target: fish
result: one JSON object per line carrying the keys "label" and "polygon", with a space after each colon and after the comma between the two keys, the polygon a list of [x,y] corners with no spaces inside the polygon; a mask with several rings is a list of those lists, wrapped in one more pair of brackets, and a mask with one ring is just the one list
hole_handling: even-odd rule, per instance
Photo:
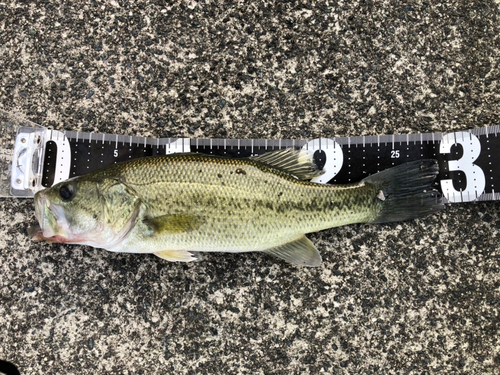
{"label": "fish", "polygon": [[264,252],[296,265],[314,267],[321,266],[322,258],[317,248],[304,234],[355,223],[380,223],[408,220],[433,214],[443,208],[443,198],[433,186],[440,169],[436,160],[420,160],[399,165],[371,175],[356,183],[344,185],[319,184],[309,180],[323,173],[315,163],[311,151],[288,148],[246,158],[231,158],[193,153],[182,153],[136,159],[112,165],[97,171],[61,182],[35,194],[35,215],[40,225],[29,228],[33,240],[60,243],[86,245],[111,251],[129,253],[152,253],[168,261],[188,262],[200,260],[202,252],[222,252],[229,253]]}

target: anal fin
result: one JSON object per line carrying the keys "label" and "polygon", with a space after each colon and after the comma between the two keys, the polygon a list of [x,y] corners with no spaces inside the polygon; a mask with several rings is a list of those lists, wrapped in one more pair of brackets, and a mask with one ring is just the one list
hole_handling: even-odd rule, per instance
{"label": "anal fin", "polygon": [[290,263],[302,266],[319,267],[322,261],[321,256],[316,248],[311,241],[304,236],[303,236],[298,239],[280,246],[266,250],[263,252],[282,259]]}
{"label": "anal fin", "polygon": [[171,262],[179,261],[180,262],[185,262],[200,261],[202,256],[197,253],[192,253],[188,251],[182,250],[164,250],[166,251],[155,252],[154,255]]}

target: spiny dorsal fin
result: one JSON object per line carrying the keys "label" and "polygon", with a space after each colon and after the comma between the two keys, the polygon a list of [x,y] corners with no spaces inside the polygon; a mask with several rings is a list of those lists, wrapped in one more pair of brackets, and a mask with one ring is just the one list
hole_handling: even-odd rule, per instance
{"label": "spiny dorsal fin", "polygon": [[283,245],[263,251],[266,253],[277,257],[287,261],[290,263],[302,266],[317,267],[321,265],[321,256],[316,248],[311,241],[304,236],[303,236],[298,239]]}
{"label": "spiny dorsal fin", "polygon": [[153,218],[148,218],[143,220],[150,230],[150,235],[171,234],[182,233],[192,231],[197,229],[204,223],[204,219],[196,215],[182,214],[173,214],[171,215],[165,215]]}
{"label": "spiny dorsal fin", "polygon": [[201,260],[201,255],[198,253],[192,253],[188,251],[180,250],[167,250],[165,251],[155,252],[154,254],[159,257],[166,260],[171,262],[176,261],[184,262],[199,261]]}
{"label": "spiny dorsal fin", "polygon": [[260,155],[251,157],[252,160],[258,160],[258,161],[269,165],[285,172],[291,174],[300,180],[309,180],[322,174],[324,172],[319,170],[313,159],[313,154],[306,150],[297,150],[293,148],[288,148],[270,152]]}

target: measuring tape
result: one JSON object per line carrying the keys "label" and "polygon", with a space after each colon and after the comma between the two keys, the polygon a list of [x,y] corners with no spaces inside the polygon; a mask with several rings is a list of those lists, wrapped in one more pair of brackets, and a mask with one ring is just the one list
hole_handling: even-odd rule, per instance
{"label": "measuring tape", "polygon": [[[0,185],[0,190],[9,184],[9,190],[3,192],[3,196],[32,197],[35,192],[64,180],[90,172],[112,164],[137,158],[183,152],[193,152],[230,157],[247,157],[289,147],[309,149],[313,153],[316,163],[324,170],[324,174],[312,180],[319,183],[343,184],[356,182],[373,173],[410,161],[422,159],[435,159],[439,161],[440,172],[435,185],[441,192],[446,203],[500,200],[500,163],[493,162],[500,154],[500,127],[496,126],[449,133],[436,133],[327,138],[308,140],[217,139],[163,138],[154,138],[80,132],[51,130],[35,126],[16,126],[14,136],[11,122],[0,123],[0,133],[5,138],[11,135],[12,142],[2,141],[0,152],[2,160],[0,168],[5,169],[5,165],[10,161],[10,180]],[[5,180],[6,172],[2,170],[1,178]],[[11,152],[11,157],[6,156]]]}

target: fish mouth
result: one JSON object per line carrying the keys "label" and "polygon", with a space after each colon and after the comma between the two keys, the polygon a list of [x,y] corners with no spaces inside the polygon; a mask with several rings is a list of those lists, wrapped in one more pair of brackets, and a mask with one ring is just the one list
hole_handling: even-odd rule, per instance
{"label": "fish mouth", "polygon": [[41,191],[35,195],[35,215],[39,224],[28,228],[28,232],[32,239],[32,240],[37,241],[60,242],[60,243],[69,241],[68,234],[64,227],[67,227],[66,215],[62,206],[51,203]]}

